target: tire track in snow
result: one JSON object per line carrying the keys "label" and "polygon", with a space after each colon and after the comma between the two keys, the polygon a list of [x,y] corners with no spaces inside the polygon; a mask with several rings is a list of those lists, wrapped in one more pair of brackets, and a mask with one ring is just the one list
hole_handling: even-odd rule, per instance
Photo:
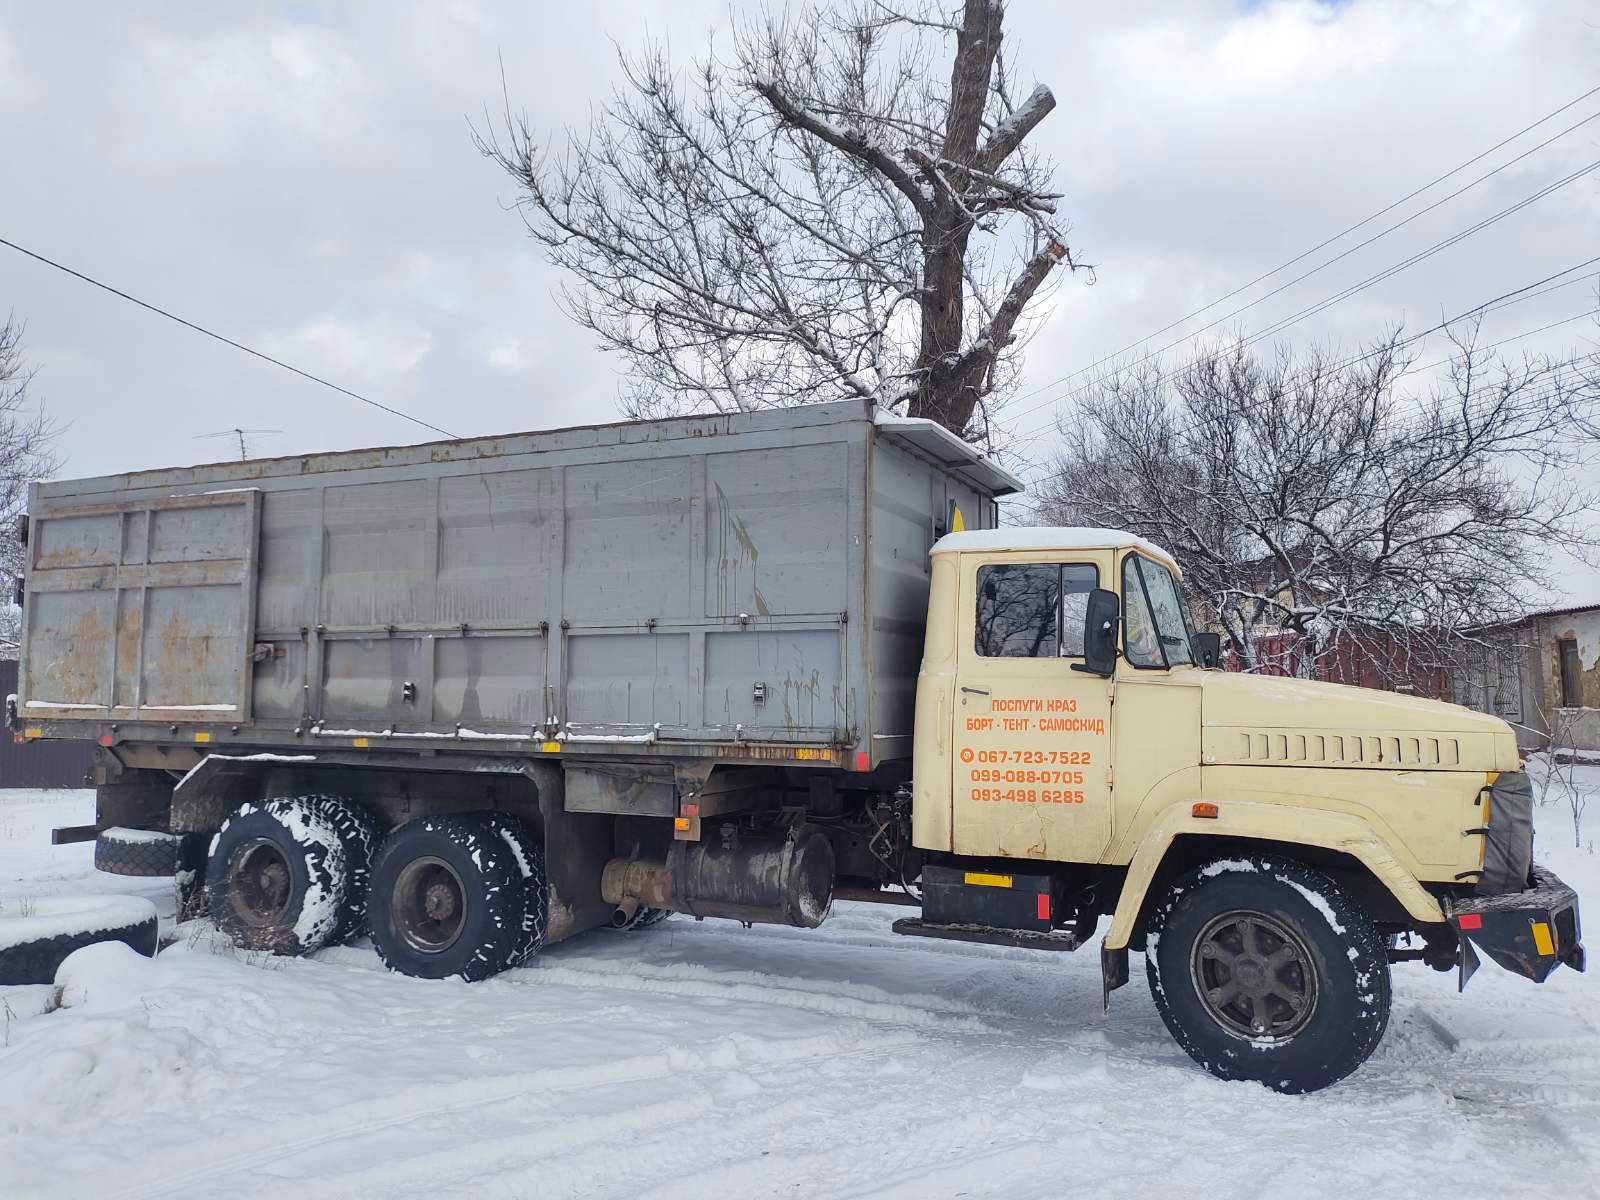
{"label": "tire track in snow", "polygon": [[502,977],[523,985],[540,982],[658,994],[676,997],[738,1000],[940,1032],[1001,1033],[977,1006],[920,995],[898,995],[873,986],[833,980],[777,976],[751,971],[724,971],[695,964],[656,965],[631,961],[596,959],[577,965],[539,963]]}
{"label": "tire track in snow", "polygon": [[[195,1185],[230,1177],[335,1143],[396,1129],[420,1120],[434,1121],[536,1095],[546,1097],[599,1092],[621,1087],[632,1103],[639,1084],[667,1080],[690,1080],[726,1073],[728,1064],[714,1061],[686,1069],[675,1061],[685,1056],[702,1059],[707,1052],[696,1048],[670,1047],[659,1052],[598,1063],[466,1079],[443,1085],[422,1084],[383,1096],[366,1099],[169,1149],[76,1182],[83,1194],[119,1200],[145,1200],[182,1194]],[[723,1038],[717,1045],[733,1047],[735,1055],[754,1052],[760,1066],[788,1066],[842,1057],[838,1038],[805,1038],[757,1046],[741,1039]],[[891,1047],[880,1043],[857,1052],[864,1055],[887,1053]],[[119,1188],[130,1176],[155,1182]],[[194,1164],[173,1175],[164,1171],[175,1163]],[[686,1115],[680,1103],[673,1121]]]}

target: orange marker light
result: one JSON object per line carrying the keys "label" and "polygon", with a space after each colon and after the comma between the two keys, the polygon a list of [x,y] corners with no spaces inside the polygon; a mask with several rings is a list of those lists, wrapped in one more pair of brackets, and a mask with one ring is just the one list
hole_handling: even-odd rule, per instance
{"label": "orange marker light", "polygon": [[1216,819],[1219,815],[1219,808],[1217,804],[1210,802],[1197,802],[1192,805],[1191,815],[1196,818]]}

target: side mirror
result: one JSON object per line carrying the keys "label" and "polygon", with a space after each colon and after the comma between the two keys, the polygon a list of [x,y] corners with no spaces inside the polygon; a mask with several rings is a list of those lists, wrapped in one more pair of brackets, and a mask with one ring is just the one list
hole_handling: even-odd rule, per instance
{"label": "side mirror", "polygon": [[1194,655],[1197,663],[1201,668],[1216,669],[1222,665],[1222,657],[1221,634],[1214,632],[1200,632],[1193,635],[1194,643]]}
{"label": "side mirror", "polygon": [[1117,654],[1117,635],[1120,618],[1120,603],[1115,593],[1105,589],[1095,589],[1089,593],[1086,605],[1084,632],[1084,663],[1072,665],[1073,669],[1108,677],[1114,673]]}

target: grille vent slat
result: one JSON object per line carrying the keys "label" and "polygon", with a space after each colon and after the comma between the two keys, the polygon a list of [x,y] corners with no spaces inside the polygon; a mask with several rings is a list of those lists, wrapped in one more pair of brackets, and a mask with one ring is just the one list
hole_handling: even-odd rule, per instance
{"label": "grille vent slat", "polygon": [[1319,766],[1370,766],[1395,769],[1412,768],[1452,768],[1460,765],[1459,739],[1445,735],[1391,735],[1344,733],[1312,733],[1288,730],[1237,730],[1237,761],[1243,762]]}

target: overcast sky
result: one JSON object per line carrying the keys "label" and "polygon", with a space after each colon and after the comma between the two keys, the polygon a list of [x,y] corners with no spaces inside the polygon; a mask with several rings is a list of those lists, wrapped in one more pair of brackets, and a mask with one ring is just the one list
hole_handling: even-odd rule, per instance
{"label": "overcast sky", "polygon": [[[501,56],[515,102],[546,128],[582,123],[616,80],[615,50],[658,35],[687,59],[729,18],[726,2],[98,5],[0,0],[0,234],[461,436],[613,419],[619,367],[554,307],[554,276],[508,210],[510,183],[474,151],[467,123],[498,98]],[[1070,282],[1057,291],[1030,352],[1025,389],[1039,388],[1151,333],[1399,198],[1600,83],[1600,14],[1590,2],[1394,0],[1078,4],[1013,0],[1006,39],[1017,72],[1050,84],[1060,104],[1035,137],[1056,158],[1075,255],[1097,265],[1098,283]],[[242,425],[256,454],[417,441],[433,435],[184,330],[0,247],[0,304],[25,320],[38,393],[69,426],[60,444],[68,476],[218,459],[230,448],[207,435]],[[1292,342],[1360,342],[1398,320],[1417,328],[1600,253],[1600,175],[1591,175],[1281,335]],[[1254,331],[1416,252],[1600,157],[1599,119],[1354,255],[1227,322],[1225,329]],[[1596,305],[1592,270],[1583,282],[1491,316],[1485,333],[1494,340],[1584,313]],[[1600,109],[1597,95],[1363,231],[1364,237]],[[1595,325],[1580,319],[1506,349],[1593,344]],[[1161,339],[1196,328],[1357,240],[1356,236]],[[1050,416],[1048,404],[1018,421],[1025,434]],[[1567,590],[1600,596],[1586,575]]]}

